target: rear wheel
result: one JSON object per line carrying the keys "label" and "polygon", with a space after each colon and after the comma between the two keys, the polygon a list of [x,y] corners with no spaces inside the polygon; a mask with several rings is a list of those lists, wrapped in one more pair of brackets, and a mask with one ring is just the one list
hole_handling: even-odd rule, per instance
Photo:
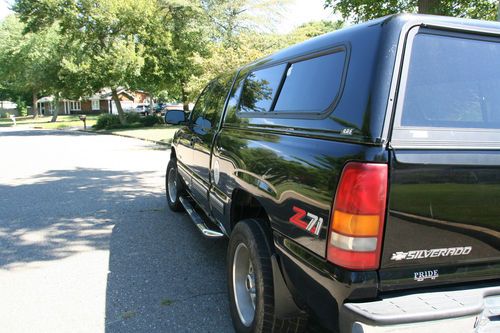
{"label": "rear wheel", "polygon": [[172,157],[168,164],[166,174],[166,194],[167,202],[171,210],[176,212],[184,210],[179,198],[181,194],[182,195],[184,190],[182,182],[178,174],[177,167],[176,159]]}
{"label": "rear wheel", "polygon": [[302,318],[296,318],[292,320],[282,320],[275,317],[274,299],[273,274],[271,260],[272,250],[264,228],[264,221],[249,219],[237,223],[231,235],[228,248],[227,263],[227,268],[229,291],[230,307],[233,324],[237,332],[243,333],[256,332],[301,332],[305,329],[306,320]]}

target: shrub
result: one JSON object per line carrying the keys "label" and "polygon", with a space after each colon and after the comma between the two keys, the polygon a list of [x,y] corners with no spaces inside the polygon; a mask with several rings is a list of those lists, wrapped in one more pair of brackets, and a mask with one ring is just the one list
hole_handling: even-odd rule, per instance
{"label": "shrub", "polygon": [[118,115],[110,114],[101,114],[98,118],[96,123],[93,127],[96,129],[108,129],[117,128],[121,126],[120,120]]}
{"label": "shrub", "polygon": [[143,117],[141,120],[142,124],[147,127],[151,127],[157,124],[160,124],[161,121],[159,116],[154,115],[150,115]]}
{"label": "shrub", "polygon": [[17,101],[17,106],[18,114],[20,117],[24,117],[27,116],[28,110],[25,102],[19,99]]}
{"label": "shrub", "polygon": [[141,117],[139,113],[135,112],[128,112],[130,113],[126,113],[126,120],[128,124],[139,123],[141,123]]}

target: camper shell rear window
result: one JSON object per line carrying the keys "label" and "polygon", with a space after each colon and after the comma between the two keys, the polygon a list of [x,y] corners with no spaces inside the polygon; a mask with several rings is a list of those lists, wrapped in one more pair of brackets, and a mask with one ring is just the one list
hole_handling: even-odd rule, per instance
{"label": "camper shell rear window", "polygon": [[392,140],[394,145],[402,145],[483,146],[500,146],[500,39],[496,38],[462,33],[437,31],[415,27],[409,37],[411,45],[406,51],[402,74],[402,83],[399,94]]}

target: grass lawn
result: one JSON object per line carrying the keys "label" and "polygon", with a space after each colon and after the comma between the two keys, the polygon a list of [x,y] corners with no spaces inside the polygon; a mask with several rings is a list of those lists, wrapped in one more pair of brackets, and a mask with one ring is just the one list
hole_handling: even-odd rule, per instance
{"label": "grass lawn", "polygon": [[[53,123],[51,122],[52,116],[40,116],[34,119],[30,116],[26,117],[16,117],[16,122],[18,126],[26,126],[35,128],[50,129],[59,129],[71,127],[83,127],[83,122],[80,120],[78,115],[59,115],[56,122]],[[0,118],[0,127],[10,127],[14,126],[12,120],[4,118]],[[87,123],[87,128],[89,128],[96,123],[97,115],[88,115],[86,123]]]}
{"label": "grass lawn", "polygon": [[118,129],[114,130],[98,131],[100,132],[120,135],[152,141],[166,144],[170,144],[175,133],[180,126],[171,126],[159,125],[157,126],[148,128],[126,129]]}
{"label": "grass lawn", "polygon": [[[142,139],[166,144],[170,144],[178,126],[164,125],[159,125],[152,127],[148,127],[97,131],[96,132],[113,134]],[[25,117],[16,117],[17,126],[24,126],[33,128],[50,129],[62,129],[72,127],[83,127],[83,122],[80,120],[78,115],[59,115],[55,123],[50,122],[52,118],[51,116],[40,116],[34,120],[31,116]],[[87,131],[93,131],[92,126],[96,123],[98,116],[96,115],[87,115]],[[0,118],[0,127],[13,127],[14,125],[11,119]]]}

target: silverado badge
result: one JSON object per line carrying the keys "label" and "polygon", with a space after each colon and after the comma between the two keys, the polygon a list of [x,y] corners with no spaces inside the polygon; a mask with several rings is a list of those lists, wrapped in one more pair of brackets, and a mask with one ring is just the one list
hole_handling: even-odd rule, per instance
{"label": "silverado badge", "polygon": [[440,257],[457,256],[467,255],[471,253],[473,247],[469,246],[464,247],[457,247],[443,248],[419,250],[414,250],[406,252],[397,252],[393,253],[390,260],[398,261],[403,260],[408,260],[423,259]]}

